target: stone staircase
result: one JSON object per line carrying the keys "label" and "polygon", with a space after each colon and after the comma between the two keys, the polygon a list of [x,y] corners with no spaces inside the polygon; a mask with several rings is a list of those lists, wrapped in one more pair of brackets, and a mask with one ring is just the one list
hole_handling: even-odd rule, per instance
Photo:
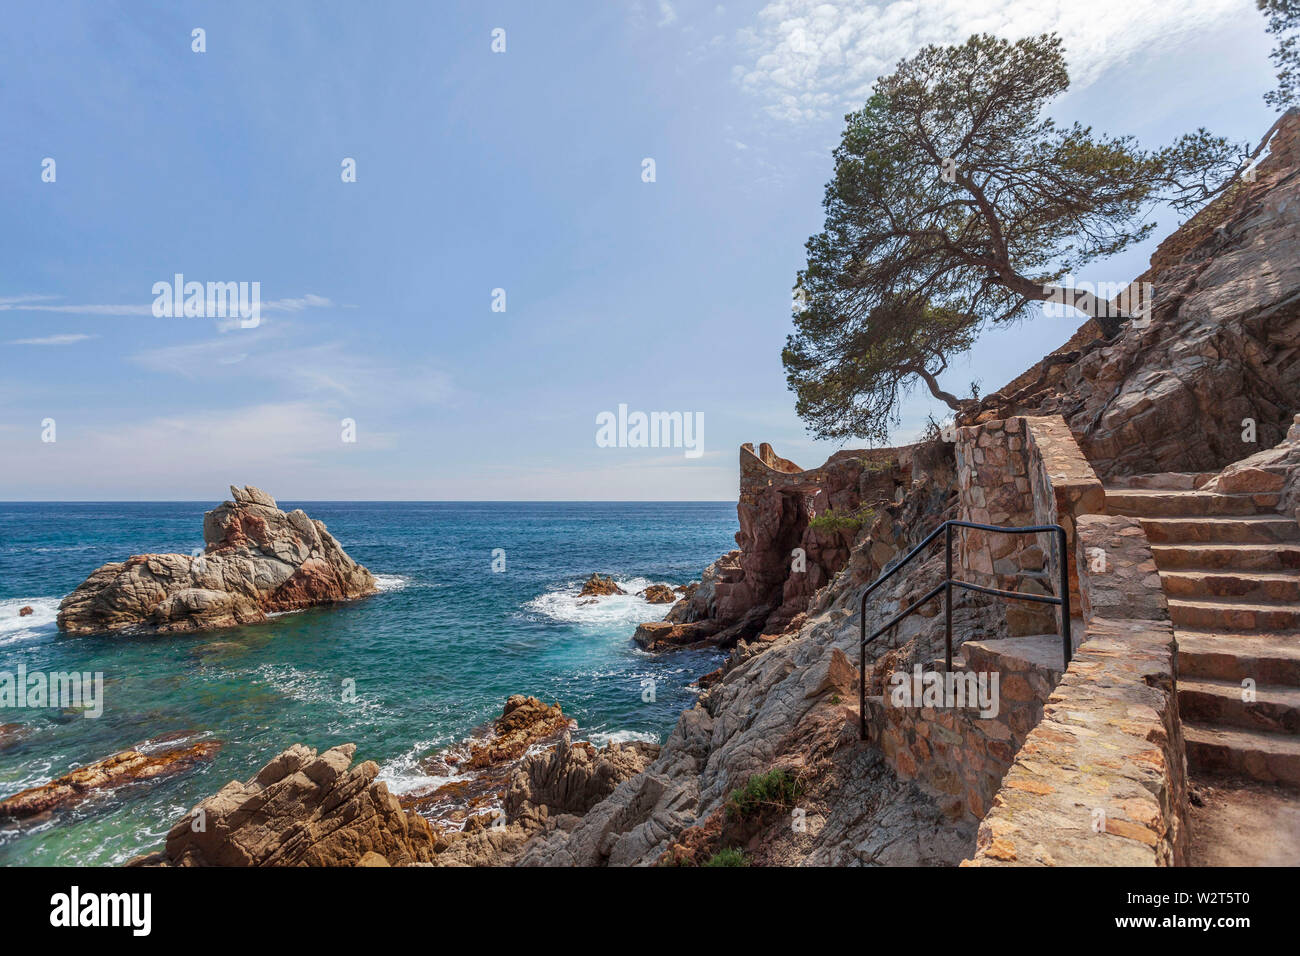
{"label": "stone staircase", "polygon": [[[1178,700],[1189,767],[1194,772],[1223,773],[1300,789],[1300,524],[1276,511],[1278,493],[1223,494],[1201,489],[1213,475],[1165,474],[1130,477],[1106,489],[1107,512],[1139,518],[1151,544],[1178,641]],[[1255,681],[1255,700],[1243,700],[1244,679]]]}

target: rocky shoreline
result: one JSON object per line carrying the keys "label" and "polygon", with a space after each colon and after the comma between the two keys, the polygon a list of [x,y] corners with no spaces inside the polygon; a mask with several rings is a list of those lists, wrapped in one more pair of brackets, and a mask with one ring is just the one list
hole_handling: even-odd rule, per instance
{"label": "rocky shoreline", "polygon": [[161,850],[129,861],[133,866],[468,866],[513,864],[531,838],[569,826],[628,779],[643,771],[660,752],[656,744],[614,742],[603,748],[570,740],[574,724],[557,706],[517,694],[508,699],[489,735],[429,759],[447,769],[464,764],[469,772],[461,782],[444,785],[427,794],[399,798],[390,792],[373,760],[354,763],[355,744],[343,744],[321,753],[297,743],[278,755],[246,782],[233,781],[174,823]]}

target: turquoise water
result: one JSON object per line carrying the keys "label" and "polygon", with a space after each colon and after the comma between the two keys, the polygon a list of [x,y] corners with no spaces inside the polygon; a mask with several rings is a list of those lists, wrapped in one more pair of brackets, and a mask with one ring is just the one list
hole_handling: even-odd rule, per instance
{"label": "turquoise water", "polygon": [[[202,515],[216,503],[0,504],[0,671],[98,671],[104,674],[104,713],[96,720],[52,710],[0,708],[0,723],[27,723],[30,735],[0,755],[0,797],[160,735],[177,732],[211,736],[224,744],[214,762],[180,776],[138,786],[38,825],[0,830],[0,864],[113,864],[157,847],[175,819],[231,779],[244,779],[293,741],[320,748],[354,741],[360,758],[377,760],[390,787],[400,792],[428,785],[418,759],[495,718],[508,694],[527,693],[558,701],[588,739],[661,739],[695,698],[687,683],[717,666],[722,656],[707,650],[654,657],[637,650],[629,638],[637,622],[662,618],[669,605],[651,606],[630,594],[579,607],[575,594],[590,572],[611,573],[629,592],[654,582],[681,584],[697,579],[703,567],[734,545],[734,503],[375,503],[283,502],[324,521],[348,552],[380,578],[383,593],[353,604],[283,615],[259,625],[179,637],[60,637],[53,623],[58,601],[98,565],[143,552],[189,552],[202,546]],[[506,571],[492,572],[492,551],[504,548]],[[654,702],[644,701],[645,680],[654,680]],[[344,699],[348,680],[355,681],[355,700]],[[16,616],[25,603],[36,610],[29,618]]]}

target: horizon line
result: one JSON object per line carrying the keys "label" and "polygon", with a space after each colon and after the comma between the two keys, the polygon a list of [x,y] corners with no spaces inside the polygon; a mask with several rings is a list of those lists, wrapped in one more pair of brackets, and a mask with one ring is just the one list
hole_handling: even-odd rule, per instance
{"label": "horizon line", "polygon": [[[305,504],[335,504],[344,503],[357,504],[380,503],[438,504],[694,504],[734,503],[735,499],[499,499],[406,499],[402,498],[358,499],[329,498],[291,499],[282,500]],[[213,499],[164,498],[150,499],[74,499],[0,499],[0,506],[14,504],[125,504],[148,503],[202,504]]]}

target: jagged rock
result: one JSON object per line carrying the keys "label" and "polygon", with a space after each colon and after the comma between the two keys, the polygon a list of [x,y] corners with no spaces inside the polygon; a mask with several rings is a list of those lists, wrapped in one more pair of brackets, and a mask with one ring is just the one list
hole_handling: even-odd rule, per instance
{"label": "jagged rock", "polygon": [[668,586],[659,584],[652,584],[639,594],[650,604],[672,603],[677,599],[672,588]]}
{"label": "jagged rock", "polygon": [[19,609],[19,616],[22,617],[29,616],[34,613],[34,609],[30,606],[25,606]]}
{"label": "jagged rock", "polygon": [[578,597],[594,597],[627,594],[624,590],[615,583],[612,577],[602,577],[597,573],[593,573],[589,579],[585,582]]}
{"label": "jagged rock", "polygon": [[346,744],[321,753],[297,743],[273,759],[246,783],[232,781],[177,822],[168,834],[164,851],[132,862],[145,865],[186,866],[328,866],[379,865],[375,855],[391,866],[430,861],[434,854],[435,837],[430,825],[416,814],[405,812],[383,783],[375,781],[379,768],[372,760],[351,767],[356,745]]}
{"label": "jagged rock", "polygon": [[505,809],[508,821],[540,826],[550,814],[581,814],[614,791],[620,783],[643,771],[659,753],[659,745],[642,742],[612,743],[601,750],[586,742],[573,744],[567,731],[556,747],[545,753],[535,754],[523,761],[511,780],[505,798]]}
{"label": "jagged rock", "polygon": [[251,485],[241,489],[230,487],[233,499],[206,513],[204,521],[205,552],[201,555],[151,554],[133,556],[126,561],[103,565],[61,602],[57,622],[60,629],[77,634],[111,632],[133,627],[152,632],[178,632],[255,623],[265,619],[265,614],[348,600],[375,593],[375,580],[367,569],[353,561],[321,523],[300,511],[280,512],[273,498]]}
{"label": "jagged rock", "polygon": [[485,742],[471,746],[468,767],[478,769],[518,758],[530,747],[567,730],[572,722],[562,711],[558,704],[547,705],[536,697],[513,695],[506,701],[502,716],[494,722],[494,735]]}
{"label": "jagged rock", "polygon": [[126,750],[72,771],[45,784],[24,790],[0,802],[0,819],[22,819],[70,808],[93,798],[132,784],[180,773],[213,758],[222,745],[214,739],[194,742],[188,736],[150,740],[134,749]]}

